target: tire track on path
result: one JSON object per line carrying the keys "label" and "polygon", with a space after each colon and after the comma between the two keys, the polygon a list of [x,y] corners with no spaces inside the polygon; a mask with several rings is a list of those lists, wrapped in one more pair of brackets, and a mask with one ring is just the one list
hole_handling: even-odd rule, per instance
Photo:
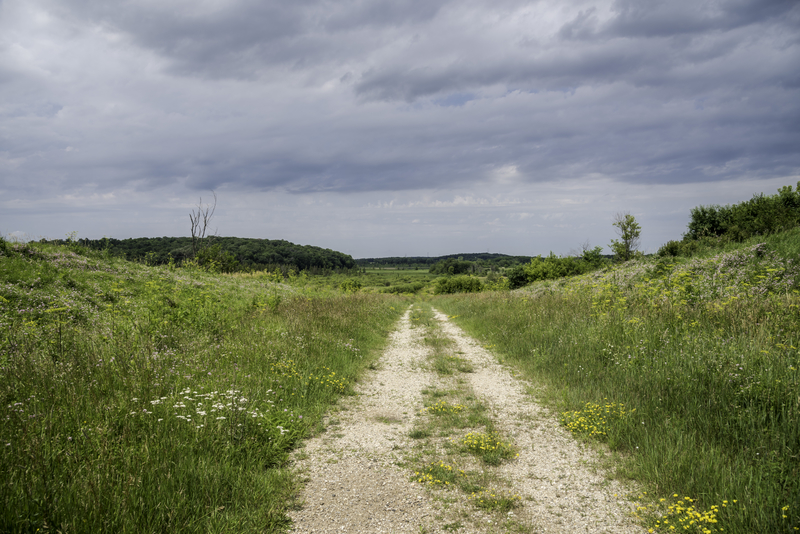
{"label": "tire track on path", "polygon": [[419,532],[421,526],[435,533],[435,516],[438,512],[432,500],[421,486],[410,481],[408,471],[396,465],[402,461],[410,440],[408,436],[416,413],[422,408],[421,391],[435,376],[423,368],[428,351],[420,339],[424,329],[411,327],[410,307],[400,321],[398,329],[391,334],[389,345],[379,361],[379,369],[367,374],[364,381],[357,385],[358,398],[343,400],[344,410],[326,420],[327,431],[307,442],[306,446],[295,453],[296,466],[308,479],[303,492],[304,507],[289,513],[294,522],[293,533],[360,533]]}
{"label": "tire track on path", "polygon": [[450,321],[445,314],[435,311],[435,316],[445,334],[454,340],[459,356],[472,362],[476,371],[466,375],[474,392],[490,406],[494,422],[519,450],[519,458],[498,468],[498,474],[510,481],[514,491],[523,496],[523,507],[515,513],[518,518],[534,527],[534,532],[561,533],[645,533],[645,529],[634,523],[631,517],[633,506],[620,496],[632,494],[632,489],[587,467],[597,463],[596,453],[579,444],[549,411],[539,406],[525,391],[525,384],[497,362],[494,356]]}
{"label": "tire track on path", "polygon": [[[305,478],[302,507],[289,512],[295,533],[360,533],[423,532],[432,534],[453,531],[444,525],[468,513],[476,519],[456,530],[462,533],[507,532],[495,518],[470,506],[469,496],[453,490],[444,494],[410,481],[411,471],[398,465],[406,462],[414,443],[408,435],[423,404],[422,391],[429,386],[439,386],[446,382],[429,370],[427,358],[431,350],[423,344],[424,328],[412,328],[410,317],[413,306],[406,311],[379,362],[379,369],[367,373],[364,380],[355,387],[358,397],[342,400],[341,410],[326,417],[327,431],[312,439],[292,455],[296,468]],[[498,475],[511,482],[514,491],[524,497],[519,508],[513,511],[515,532],[567,533],[584,532],[635,534],[646,532],[630,518],[631,504],[620,497],[633,491],[587,467],[596,463],[596,454],[577,443],[549,412],[537,405],[525,392],[525,384],[496,362],[493,356],[451,322],[446,315],[434,310],[443,332],[454,340],[456,353],[473,364],[474,372],[461,374],[458,379],[466,379],[476,395],[489,405],[493,421],[519,450],[519,458],[497,468]]]}

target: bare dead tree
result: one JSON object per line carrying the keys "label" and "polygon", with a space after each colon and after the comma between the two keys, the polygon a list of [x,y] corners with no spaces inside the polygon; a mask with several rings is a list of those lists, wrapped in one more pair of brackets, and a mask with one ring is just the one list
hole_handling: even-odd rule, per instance
{"label": "bare dead tree", "polygon": [[192,210],[189,216],[190,218],[193,255],[196,255],[199,248],[203,240],[207,235],[210,223],[215,211],[217,200],[216,194],[212,191],[214,199],[213,205],[207,204],[203,205],[202,196],[196,210]]}

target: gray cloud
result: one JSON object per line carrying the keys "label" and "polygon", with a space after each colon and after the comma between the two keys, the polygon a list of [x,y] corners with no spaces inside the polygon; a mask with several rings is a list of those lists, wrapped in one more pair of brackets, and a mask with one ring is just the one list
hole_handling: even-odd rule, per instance
{"label": "gray cloud", "polygon": [[0,194],[4,208],[48,201],[55,206],[65,198],[92,198],[98,214],[105,199],[122,194],[193,196],[210,188],[236,194],[337,195],[477,189],[542,187],[600,176],[616,184],[656,185],[770,180],[800,174],[800,4],[794,1],[645,2],[601,0],[542,1],[302,0],[287,2],[253,0],[148,2],[50,0],[0,1]]}

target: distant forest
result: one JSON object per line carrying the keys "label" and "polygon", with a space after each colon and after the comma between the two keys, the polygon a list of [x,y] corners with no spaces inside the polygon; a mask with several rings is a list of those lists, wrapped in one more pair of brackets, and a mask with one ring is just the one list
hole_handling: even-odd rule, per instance
{"label": "distant forest", "polygon": [[[293,266],[299,270],[339,270],[356,268],[356,263],[350,255],[328,249],[307,245],[299,245],[283,240],[276,240],[215,236],[207,239],[202,246],[220,247],[222,253],[238,262],[238,270],[255,270],[277,266]],[[106,238],[97,240],[79,239],[78,243],[93,249],[106,250],[110,253],[134,261],[141,261],[155,265],[168,264],[171,260],[178,264],[192,258],[192,239],[188,237],[160,237],[158,238],[142,238],[120,239]]]}
{"label": "distant forest", "polygon": [[463,253],[432,257],[421,257],[415,256],[401,257],[364,258],[355,260],[359,267],[390,267],[410,269],[421,268],[428,269],[440,262],[455,261],[471,262],[481,265],[483,269],[511,267],[517,265],[526,263],[531,260],[531,256],[513,256],[496,253]]}

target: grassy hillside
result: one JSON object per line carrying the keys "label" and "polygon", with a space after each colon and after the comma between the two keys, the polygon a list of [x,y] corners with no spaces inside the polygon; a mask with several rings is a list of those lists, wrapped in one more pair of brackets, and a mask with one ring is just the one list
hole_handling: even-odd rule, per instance
{"label": "grassy hillside", "polygon": [[11,244],[0,241],[0,452],[0,532],[259,532],[282,529],[287,523],[284,513],[293,496],[293,478],[284,466],[287,451],[316,425],[320,416],[350,385],[375,355],[403,307],[400,300],[384,295],[308,295],[308,290],[274,282],[266,275],[212,275],[199,271],[147,267],[84,249],[40,244]]}
{"label": "grassy hillside", "polygon": [[441,297],[434,302],[470,332],[531,378],[546,385],[546,398],[562,415],[562,421],[575,433],[606,442],[625,459],[619,474],[643,481],[656,499],[639,512],[655,531],[722,532],[739,533],[800,531],[800,291],[800,228],[757,241],[752,240],[692,258],[654,258],[611,267],[586,275],[535,284],[520,291]]}

